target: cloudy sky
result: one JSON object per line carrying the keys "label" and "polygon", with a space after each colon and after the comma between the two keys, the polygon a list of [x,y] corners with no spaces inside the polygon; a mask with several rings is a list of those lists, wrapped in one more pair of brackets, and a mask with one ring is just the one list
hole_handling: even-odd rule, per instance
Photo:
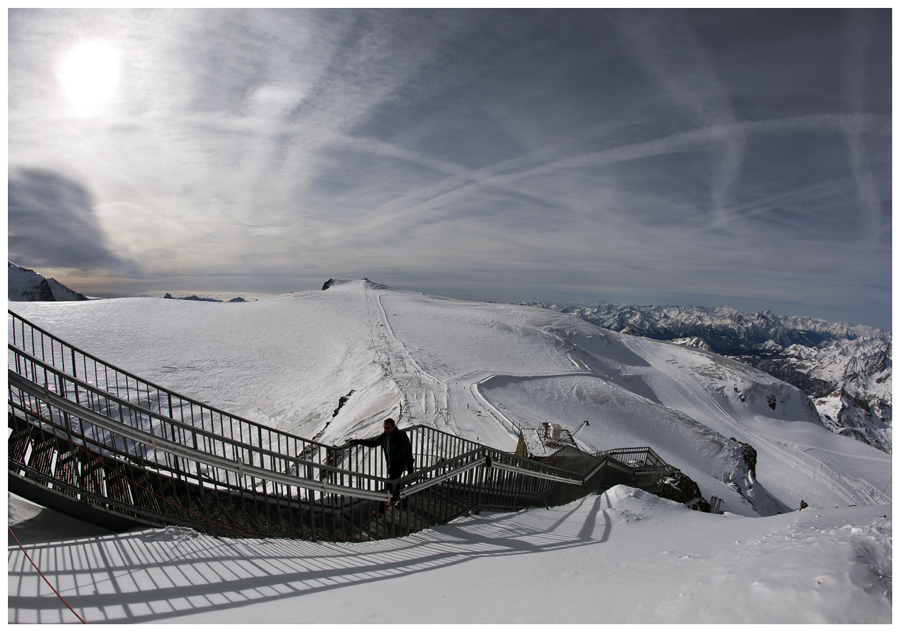
{"label": "cloudy sky", "polygon": [[278,293],[319,288],[326,279],[367,277],[396,287],[471,299],[714,305],[806,315],[891,328],[891,11],[641,10],[10,10],[9,14],[9,259],[91,295],[117,296],[189,291]]}

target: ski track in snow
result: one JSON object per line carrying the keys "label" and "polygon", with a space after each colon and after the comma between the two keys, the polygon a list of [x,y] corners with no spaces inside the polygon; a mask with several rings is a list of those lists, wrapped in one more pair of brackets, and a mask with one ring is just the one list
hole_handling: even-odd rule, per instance
{"label": "ski track in snow", "polygon": [[[481,371],[472,371],[441,380],[424,369],[396,334],[379,294],[374,295],[387,333],[393,343],[393,352],[414,366],[419,377],[432,384],[431,389],[423,385],[421,393],[410,393],[412,383],[418,384],[417,376],[413,373],[405,382],[394,377],[406,400],[418,403],[418,415],[412,416],[412,423],[421,422],[469,439],[508,450],[511,440],[513,448],[516,440],[511,428],[517,426],[478,392],[478,384],[498,374]],[[496,421],[502,432],[499,436],[496,430],[474,425],[459,425],[456,420],[472,416],[472,411],[485,410],[487,415]],[[444,423],[440,423],[438,418],[441,412]],[[470,406],[463,410],[465,403]],[[430,400],[432,407],[427,405]]]}
{"label": "ski track in snow", "polygon": [[[410,407],[408,411],[411,424],[422,423],[462,437],[461,430],[449,416],[443,415],[443,424],[439,423],[438,416],[449,407],[449,395],[446,384],[424,369],[396,335],[381,299],[381,295],[366,287],[365,292],[374,294],[373,302],[378,308],[380,318],[385,329],[386,338],[390,343],[391,367],[400,367],[401,363],[395,360],[399,357],[402,361],[402,365],[404,369],[402,377],[394,373],[392,368],[391,375]],[[422,385],[422,381],[433,384],[432,388]],[[414,371],[409,371],[408,364],[412,365]],[[439,393],[445,396],[438,401]],[[414,403],[416,410],[411,409]]]}

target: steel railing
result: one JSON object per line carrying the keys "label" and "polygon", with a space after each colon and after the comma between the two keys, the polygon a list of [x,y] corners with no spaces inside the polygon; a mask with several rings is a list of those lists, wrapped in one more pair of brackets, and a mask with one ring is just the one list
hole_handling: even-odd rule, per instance
{"label": "steel railing", "polygon": [[[592,455],[567,447],[540,461],[525,459],[421,425],[407,429],[417,466],[416,471],[394,482],[386,478],[382,453],[360,446],[329,446],[281,432],[235,416],[146,381],[78,349],[10,312],[9,375],[9,466],[11,491],[91,520],[113,524],[183,524],[209,533],[233,536],[278,537],[340,541],[374,539],[404,535],[477,509],[510,509],[558,505],[621,482],[649,481],[665,463],[650,448],[633,448]],[[399,507],[391,507],[391,499],[400,498]]]}
{"label": "steel railing", "polygon": [[[250,449],[261,448],[287,456],[302,452],[310,462],[325,463],[329,446],[279,431],[261,424],[238,417],[202,402],[184,396],[118,368],[66,342],[8,310],[8,337],[10,352],[9,366],[20,373],[30,367],[20,367],[15,363],[27,355],[64,374],[81,381],[129,403],[132,409],[145,409],[199,429],[203,429],[246,446]],[[128,417],[129,408],[112,407],[107,413],[114,419],[125,413],[121,420],[125,423],[132,423],[135,419]],[[39,373],[34,376],[39,383],[43,377]],[[22,352],[14,356],[14,348]]]}

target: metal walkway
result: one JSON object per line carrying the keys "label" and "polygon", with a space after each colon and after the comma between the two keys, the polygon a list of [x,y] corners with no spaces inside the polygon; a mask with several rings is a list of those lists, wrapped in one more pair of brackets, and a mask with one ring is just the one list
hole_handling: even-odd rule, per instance
{"label": "metal walkway", "polygon": [[[622,483],[652,491],[672,469],[649,448],[629,448],[591,455],[568,446],[540,461],[526,459],[423,426],[405,429],[414,451],[417,471],[395,482],[387,479],[381,451],[358,446],[329,446],[269,428],[183,396],[130,374],[70,345],[8,311],[9,434],[8,441],[9,491],[40,504],[118,530],[140,525],[183,525],[205,533],[229,537],[286,538],[323,541],[360,541],[403,536],[478,510],[511,510],[559,505]],[[391,504],[392,484],[400,484],[400,507]],[[388,506],[383,515],[374,517],[370,514],[383,502]]]}

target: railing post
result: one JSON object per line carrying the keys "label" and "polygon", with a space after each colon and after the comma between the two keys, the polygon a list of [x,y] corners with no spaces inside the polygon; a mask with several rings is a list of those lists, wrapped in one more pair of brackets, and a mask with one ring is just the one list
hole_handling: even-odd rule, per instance
{"label": "railing post", "polygon": [[212,518],[208,501],[203,483],[204,478],[201,472],[199,463],[196,463],[198,487],[198,494],[200,497],[201,503],[211,534],[214,537],[219,538],[219,532]]}

